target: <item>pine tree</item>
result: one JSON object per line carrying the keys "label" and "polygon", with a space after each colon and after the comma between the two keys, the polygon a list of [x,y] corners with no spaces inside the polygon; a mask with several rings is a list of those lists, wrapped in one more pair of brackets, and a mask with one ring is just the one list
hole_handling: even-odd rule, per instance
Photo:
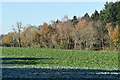
{"label": "pine tree", "polygon": [[99,20],[99,14],[97,10],[95,10],[95,11],[91,16],[91,18],[94,22],[95,21]]}
{"label": "pine tree", "polygon": [[76,26],[78,22],[77,16],[74,16],[72,20],[72,24],[75,28],[75,24]]}

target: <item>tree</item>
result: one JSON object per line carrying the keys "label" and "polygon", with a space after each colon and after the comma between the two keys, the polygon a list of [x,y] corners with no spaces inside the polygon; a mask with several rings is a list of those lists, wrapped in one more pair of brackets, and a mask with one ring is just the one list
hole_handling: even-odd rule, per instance
{"label": "tree", "polygon": [[72,25],[75,27],[77,25],[78,21],[77,16],[74,16],[72,20],[70,21],[72,21]]}
{"label": "tree", "polygon": [[103,35],[101,36],[105,35],[103,36],[107,35],[106,38],[108,38],[107,42],[108,40],[110,44],[108,45],[112,46],[112,40],[110,36],[112,31],[114,31],[114,30],[116,27],[116,25],[120,25],[120,1],[115,2],[114,3],[112,2],[108,2],[110,3],[106,2],[104,9],[100,11],[100,15],[101,27]]}
{"label": "tree", "polygon": [[87,13],[80,19],[83,19],[89,21],[90,21],[90,17],[88,13]]}
{"label": "tree", "polygon": [[[17,22],[15,27],[13,28],[14,32],[13,33],[9,33],[3,37],[1,35],[0,38],[2,37],[2,40],[5,45],[10,46],[29,47],[46,48],[50,48],[69,49],[78,49],[93,50],[97,50],[104,49],[107,47],[115,48],[112,46],[114,46],[117,48],[119,48],[120,42],[120,34],[119,36],[120,30],[120,1],[116,1],[118,2],[107,2],[104,7],[103,10],[100,11],[100,14],[96,9],[94,12],[90,17],[88,13],[87,13],[81,18],[77,18],[77,16],[73,16],[73,18],[72,19],[68,19],[68,16],[63,16],[65,17],[61,20],[51,21],[51,24],[44,23],[44,24],[39,26],[39,27],[29,25],[23,29],[22,23],[21,22]],[[1,42],[0,44],[1,46]]]}
{"label": "tree", "polygon": [[120,7],[120,1],[118,1],[114,3],[112,2],[108,2],[110,3],[106,2],[104,9],[100,11],[100,19],[102,23],[103,26],[104,24],[104,27],[107,23],[111,23],[112,28],[114,29],[116,25],[120,25],[120,9],[119,11]]}
{"label": "tree", "polygon": [[60,19],[59,21],[57,18],[56,23],[60,23]]}
{"label": "tree", "polygon": [[117,15],[115,15],[117,19],[116,22],[117,25],[120,26],[120,1],[116,2],[117,6],[116,5],[117,8],[116,10],[117,12],[116,11]]}
{"label": "tree", "polygon": [[4,34],[1,34],[0,37],[0,46],[2,46],[2,40],[4,36]]}
{"label": "tree", "polygon": [[59,45],[59,37],[57,33],[56,33],[52,35],[51,38],[53,46],[53,48],[60,48]]}
{"label": "tree", "polygon": [[99,20],[99,14],[97,10],[95,10],[95,11],[91,16],[91,18],[94,22],[95,21]]}
{"label": "tree", "polygon": [[120,46],[119,47],[120,43],[120,30],[119,26],[116,26],[116,27],[113,32],[112,31],[111,37],[116,48],[118,49]]}
{"label": "tree", "polygon": [[15,37],[19,45],[19,47],[22,47],[21,42],[21,34],[22,28],[23,30],[22,23],[21,22],[17,22],[16,25],[16,29],[13,25],[13,30],[15,34]]}
{"label": "tree", "polygon": [[[75,44],[75,49],[84,49],[95,50],[99,50],[101,46],[100,42],[99,38],[100,40],[100,36],[98,34],[98,30],[96,29],[99,29],[95,27],[99,27],[99,23],[97,26],[96,23],[98,22],[94,23],[93,21],[89,21],[85,20],[81,19],[83,20],[80,20],[75,30],[74,31],[74,38],[75,42],[74,46]],[[80,24],[81,23],[83,24]]]}
{"label": "tree", "polygon": [[12,33],[9,33],[2,38],[2,44],[5,46],[10,46],[8,47],[13,46],[17,46],[17,42],[15,38],[15,33],[11,32]]}
{"label": "tree", "polygon": [[51,27],[46,23],[44,23],[41,27],[39,31],[37,32],[33,38],[33,40],[32,41],[36,44],[40,46],[38,47],[45,48],[52,48],[53,47],[51,39],[52,34],[54,31],[52,27]]}
{"label": "tree", "polygon": [[56,25],[56,29],[59,35],[59,40],[58,40],[61,47],[62,45],[62,48],[66,49],[70,49],[74,48],[73,44],[74,46],[73,42],[74,42],[71,34],[72,32],[73,27],[74,29],[73,25],[70,24],[72,24],[70,20],[66,21],[65,21]]}
{"label": "tree", "polygon": [[29,25],[26,27],[25,28],[23,31],[22,33],[21,31],[21,45],[24,47],[31,47],[33,45],[32,40],[32,38],[36,35],[34,34],[38,32],[38,30],[36,26]]}

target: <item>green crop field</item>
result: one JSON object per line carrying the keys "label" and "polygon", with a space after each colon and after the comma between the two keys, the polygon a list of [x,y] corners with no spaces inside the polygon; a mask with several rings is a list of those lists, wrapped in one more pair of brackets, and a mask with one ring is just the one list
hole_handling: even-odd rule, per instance
{"label": "green crop field", "polygon": [[105,69],[109,70],[118,69],[118,53],[116,52],[105,52],[89,51],[72,50],[68,50],[52,49],[48,49],[32,48],[23,48],[5,47],[1,47],[2,49],[2,61],[3,67],[32,67],[49,68],[76,68],[89,69]]}

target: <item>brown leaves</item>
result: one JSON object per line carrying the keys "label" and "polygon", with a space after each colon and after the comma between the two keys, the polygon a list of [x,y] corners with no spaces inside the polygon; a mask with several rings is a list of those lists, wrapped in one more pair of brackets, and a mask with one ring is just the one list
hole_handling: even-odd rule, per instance
{"label": "brown leaves", "polygon": [[2,42],[4,44],[8,44],[10,46],[11,44],[11,47],[14,43],[15,38],[15,34],[13,33],[8,33],[7,35],[3,37]]}

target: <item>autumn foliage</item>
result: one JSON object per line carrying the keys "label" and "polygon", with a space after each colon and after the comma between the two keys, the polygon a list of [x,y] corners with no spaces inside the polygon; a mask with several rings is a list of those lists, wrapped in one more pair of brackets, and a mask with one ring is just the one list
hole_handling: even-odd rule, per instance
{"label": "autumn foliage", "polygon": [[120,27],[118,26],[117,26],[113,29],[115,30],[111,33],[111,37],[113,42],[115,46],[115,47],[119,48],[117,47],[120,47]]}
{"label": "autumn foliage", "polygon": [[[96,9],[95,11],[91,16],[87,13],[82,17],[73,16],[73,18],[72,19],[68,19],[68,16],[66,16],[65,15],[64,20],[60,21],[61,20],[52,21],[52,23],[50,24],[44,23],[44,24],[37,27],[32,25],[31,25],[21,28],[22,25],[17,23],[18,31],[18,33],[15,29],[14,32],[11,32],[1,37],[2,42],[1,45],[4,46],[14,46],[23,47],[42,48],[49,48],[68,49],[72,49],[91,50],[105,50],[106,48],[106,47],[111,49],[112,48],[116,48],[116,50],[120,50],[120,30],[119,21],[120,21],[118,17],[120,16],[119,12],[116,10],[113,9],[118,9],[120,5],[120,2],[111,3],[110,1],[110,3],[106,3],[104,9],[100,11],[100,14]],[[114,14],[117,14],[115,15],[111,14],[112,12],[110,11],[115,11]],[[24,30],[21,30],[22,29]]]}

